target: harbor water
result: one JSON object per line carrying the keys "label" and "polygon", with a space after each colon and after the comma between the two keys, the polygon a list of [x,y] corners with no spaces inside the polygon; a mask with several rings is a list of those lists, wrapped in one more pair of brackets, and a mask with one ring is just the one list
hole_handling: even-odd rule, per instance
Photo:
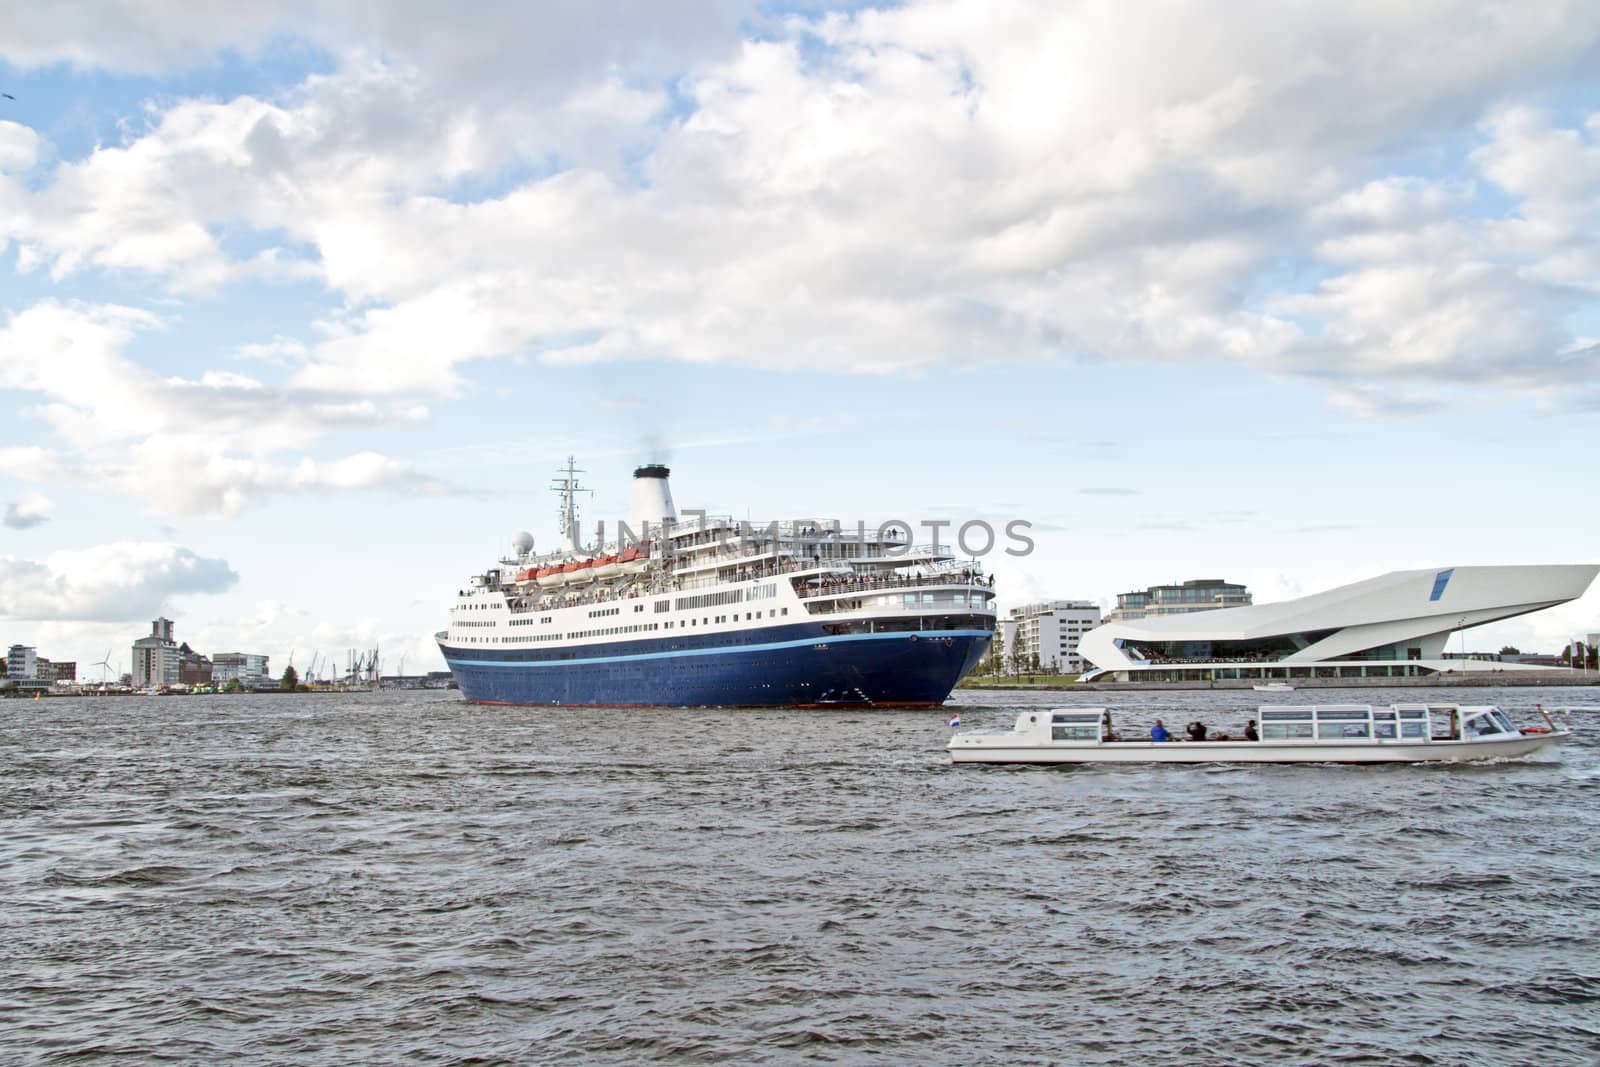
{"label": "harbor water", "polygon": [[[952,767],[944,750],[953,709],[966,727],[1008,725],[1022,708],[1112,703],[1121,730],[1196,720],[1236,733],[1250,702],[1415,701],[1444,691],[1335,693],[959,694],[944,711],[740,710],[601,711],[466,706],[453,692],[0,701],[0,1062],[13,1063],[651,1062],[1005,1064],[1594,1064],[1600,1046],[1600,712],[1574,714],[1578,737],[1550,754],[1493,765]],[[1584,701],[1585,690],[1504,689],[1470,693],[1534,723],[1533,701]]]}

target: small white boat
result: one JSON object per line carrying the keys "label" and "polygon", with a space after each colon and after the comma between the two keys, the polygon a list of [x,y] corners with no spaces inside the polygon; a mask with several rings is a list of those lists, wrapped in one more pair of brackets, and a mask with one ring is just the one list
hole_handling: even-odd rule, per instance
{"label": "small white boat", "polygon": [[1283,682],[1268,682],[1270,683],[1260,684],[1253,686],[1254,690],[1260,692],[1289,692],[1294,690],[1293,686]]}
{"label": "small white boat", "polygon": [[973,730],[956,734],[947,746],[954,763],[1025,763],[1038,764],[1115,763],[1449,762],[1524,756],[1571,736],[1568,728],[1558,728],[1541,706],[1546,726],[1519,729],[1499,707],[1444,704],[1399,704],[1387,706],[1343,705],[1260,707],[1245,725],[1259,739],[1221,737],[1184,741],[1119,740],[1112,727],[1108,708],[1070,708],[1022,712],[1011,730]]}

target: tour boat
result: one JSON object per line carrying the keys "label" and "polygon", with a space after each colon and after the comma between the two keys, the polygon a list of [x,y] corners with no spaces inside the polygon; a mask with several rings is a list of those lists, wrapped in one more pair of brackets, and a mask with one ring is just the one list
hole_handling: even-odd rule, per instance
{"label": "tour boat", "polygon": [[1379,706],[1353,705],[1265,706],[1252,713],[1244,730],[1254,729],[1259,739],[1221,735],[1201,740],[1151,741],[1147,727],[1141,729],[1137,739],[1120,740],[1107,707],[1023,711],[1012,729],[971,730],[957,734],[947,745],[953,762],[1054,764],[1158,762],[1162,763],[1401,762],[1446,762],[1522,757],[1571,736],[1540,707],[1546,726],[1518,728],[1502,710],[1492,705],[1410,704]]}
{"label": "tour boat", "polygon": [[1287,692],[1295,690],[1293,686],[1283,682],[1270,682],[1268,683],[1255,685],[1252,687],[1255,691],[1262,692]]}

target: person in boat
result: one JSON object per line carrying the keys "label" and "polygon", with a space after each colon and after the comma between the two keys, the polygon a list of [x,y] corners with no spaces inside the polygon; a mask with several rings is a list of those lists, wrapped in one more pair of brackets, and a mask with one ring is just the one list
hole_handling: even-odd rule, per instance
{"label": "person in boat", "polygon": [[1249,741],[1258,741],[1259,737],[1255,721],[1256,720],[1252,719],[1246,722],[1243,734],[1244,740]]}
{"label": "person in boat", "polygon": [[1203,741],[1206,739],[1207,729],[1203,723],[1197,720],[1190,723],[1186,728],[1187,737],[1191,741]]}
{"label": "person in boat", "polygon": [[1171,736],[1161,719],[1157,719],[1151,730],[1151,740],[1154,742],[1167,742],[1171,740]]}

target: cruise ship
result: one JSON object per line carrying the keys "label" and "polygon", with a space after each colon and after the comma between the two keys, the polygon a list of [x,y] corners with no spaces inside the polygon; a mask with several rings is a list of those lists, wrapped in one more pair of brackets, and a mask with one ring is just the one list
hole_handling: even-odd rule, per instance
{"label": "cruise ship", "polygon": [[898,530],[808,520],[761,523],[698,515],[681,521],[673,504],[667,467],[654,463],[635,469],[627,527],[614,542],[580,544],[577,469],[570,458],[554,487],[561,496],[560,550],[536,554],[531,534],[517,534],[509,553],[459,589],[447,629],[434,635],[465,699],[482,704],[585,706],[924,706],[940,704],[989,647],[995,624],[993,583],[973,560],[962,561],[942,546],[915,546]]}

